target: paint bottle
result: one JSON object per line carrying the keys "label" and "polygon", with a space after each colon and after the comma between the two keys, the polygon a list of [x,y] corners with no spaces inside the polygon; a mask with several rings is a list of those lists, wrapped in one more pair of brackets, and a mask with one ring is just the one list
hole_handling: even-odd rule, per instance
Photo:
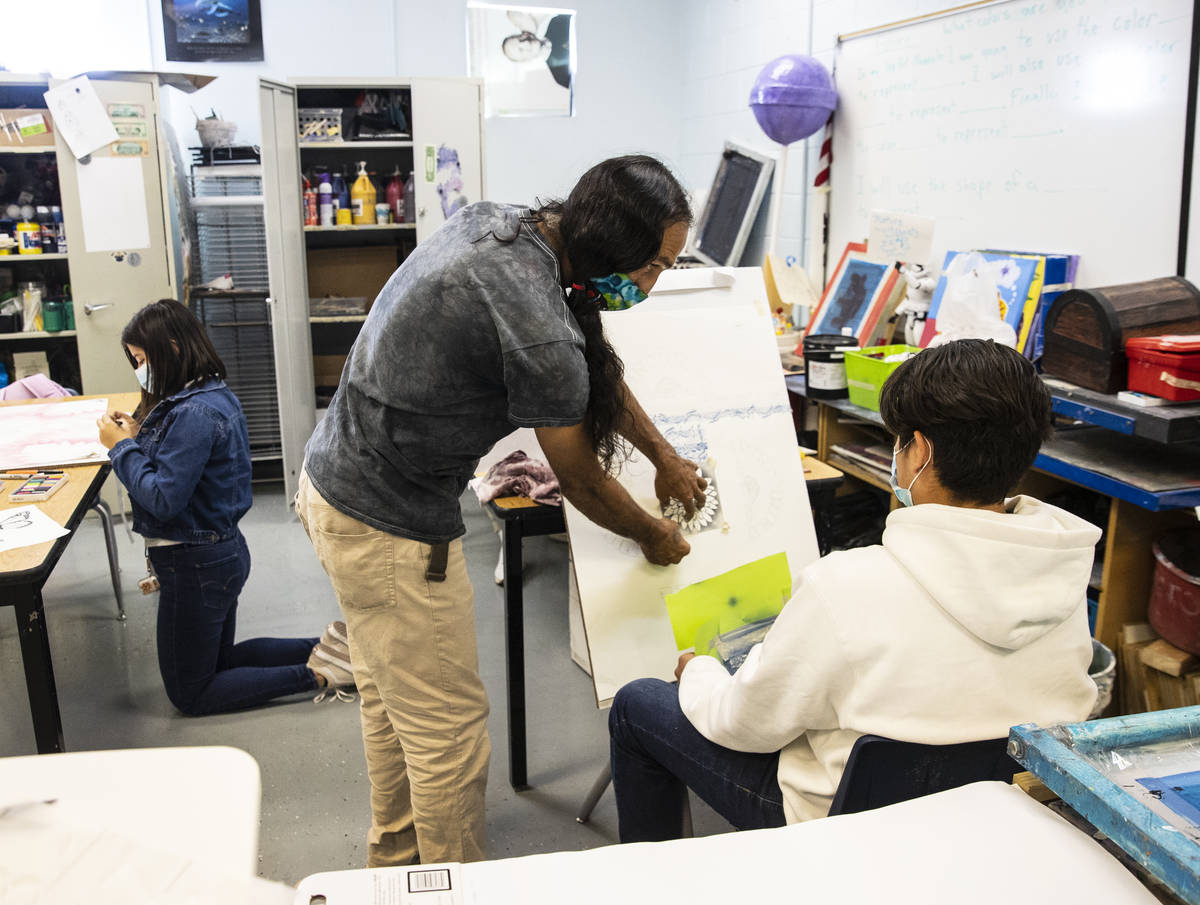
{"label": "paint bottle", "polygon": [[319,174],[319,182],[318,195],[320,226],[334,226],[334,211],[332,197],[332,187],[328,174]]}
{"label": "paint bottle", "polygon": [[367,173],[365,161],[359,161],[358,166],[358,176],[350,192],[351,199],[352,221],[355,225],[364,225],[374,223],[375,217],[376,191]]}
{"label": "paint bottle", "polygon": [[337,219],[337,212],[343,209],[349,209],[350,205],[348,189],[344,177],[340,168],[332,176],[331,182],[333,207],[335,216],[335,222]]}
{"label": "paint bottle", "polygon": [[416,206],[414,173],[410,171],[404,185],[404,223],[415,223]]}
{"label": "paint bottle", "polygon": [[394,171],[392,178],[387,187],[386,197],[388,206],[392,213],[394,223],[404,223],[403,201],[404,197],[404,187],[400,175],[399,167],[397,166]]}
{"label": "paint bottle", "polygon": [[317,191],[311,184],[307,176],[304,179],[303,205],[304,223],[307,226],[315,226],[319,224],[318,205],[318,195]]}
{"label": "paint bottle", "polygon": [[54,223],[55,231],[55,251],[59,254],[66,254],[68,250],[61,206],[51,206],[51,216]]}

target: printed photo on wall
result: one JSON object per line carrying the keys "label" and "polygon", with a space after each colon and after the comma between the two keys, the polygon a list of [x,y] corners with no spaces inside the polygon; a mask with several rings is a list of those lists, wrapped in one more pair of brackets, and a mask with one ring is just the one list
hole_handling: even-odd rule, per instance
{"label": "printed photo on wall", "polygon": [[574,10],[509,6],[470,2],[467,10],[469,75],[484,80],[485,116],[573,116],[574,63],[575,53]]}
{"label": "printed photo on wall", "polygon": [[161,0],[166,60],[192,62],[264,61],[260,0]]}
{"label": "printed photo on wall", "polygon": [[867,246],[863,243],[850,243],[846,247],[818,306],[809,323],[804,335],[837,335],[854,336],[862,343],[869,341],[883,311],[897,288],[898,272],[893,265],[867,260],[865,256]]}

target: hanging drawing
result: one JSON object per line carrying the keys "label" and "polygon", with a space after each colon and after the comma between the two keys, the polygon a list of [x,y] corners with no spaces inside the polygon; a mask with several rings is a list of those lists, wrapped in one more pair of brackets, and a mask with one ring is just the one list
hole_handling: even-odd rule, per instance
{"label": "hanging drawing", "polygon": [[[692,550],[676,567],[650,566],[637,544],[596,526],[564,500],[597,703],[604,704],[628,680],[648,676],[671,680],[683,637],[691,647],[694,632],[676,636],[666,599],[713,578],[766,559],[782,572],[782,586],[819,555],[787,393],[779,374],[778,356],[761,273],[757,268],[736,269],[734,286],[653,294],[635,309],[602,314],[606,334],[625,364],[625,380],[659,430],[681,455],[696,463],[715,488],[712,500],[681,529]],[[653,465],[636,453],[622,463],[617,479],[638,504],[657,517],[663,512],[655,492]],[[727,609],[735,624],[720,624],[721,634],[742,627],[741,613],[760,619],[762,607],[738,594],[738,606]],[[701,589],[672,598],[676,603],[711,598]],[[769,602],[776,612],[782,602],[779,591],[771,591]],[[671,271],[659,279],[666,290],[678,272]],[[714,366],[696,368],[698,360]],[[666,516],[679,516],[673,506]]]}
{"label": "hanging drawing", "polygon": [[510,6],[471,2],[467,9],[468,35],[468,67],[470,76],[484,79],[485,116],[510,116],[573,115],[575,39],[573,10]]}
{"label": "hanging drawing", "polygon": [[470,203],[464,192],[464,185],[460,160],[457,150],[444,144],[439,147],[437,152],[436,187],[444,216],[447,220],[458,210]]}

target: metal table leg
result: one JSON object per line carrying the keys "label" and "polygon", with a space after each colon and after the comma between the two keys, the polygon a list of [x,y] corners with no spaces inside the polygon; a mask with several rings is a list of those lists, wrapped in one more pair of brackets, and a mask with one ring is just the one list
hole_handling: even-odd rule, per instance
{"label": "metal table leg", "polygon": [[118,554],[111,510],[107,503],[98,497],[91,508],[96,512],[100,520],[104,536],[108,558],[111,579],[118,608],[119,619],[124,621],[126,617],[119,575],[120,571]]}
{"label": "metal table leg", "polygon": [[26,682],[38,753],[57,753],[65,750],[62,724],[54,680],[45,616],[40,590],[32,586],[14,586],[11,591],[15,598],[14,603]]}
{"label": "metal table leg", "polygon": [[519,518],[504,521],[503,541],[505,581],[504,585],[506,640],[506,653],[510,771],[510,783],[515,791],[527,790],[526,718],[523,620],[522,527]]}

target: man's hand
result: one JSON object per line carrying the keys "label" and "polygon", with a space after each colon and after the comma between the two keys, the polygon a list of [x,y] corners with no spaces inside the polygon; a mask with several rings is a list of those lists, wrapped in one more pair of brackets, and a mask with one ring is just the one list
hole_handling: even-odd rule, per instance
{"label": "man's hand", "polygon": [[704,505],[707,481],[700,476],[698,466],[694,463],[676,455],[657,467],[655,479],[655,491],[661,506],[665,509],[672,499],[677,499],[684,507],[687,517],[691,518],[697,509]]}
{"label": "man's hand", "polygon": [[115,411],[104,415],[96,422],[99,432],[99,440],[104,447],[110,450],[120,441],[126,439],[133,439],[137,432],[137,426],[132,417],[126,413]]}
{"label": "man's hand", "polygon": [[654,521],[649,532],[639,543],[644,556],[651,564],[663,566],[677,564],[690,552],[690,545],[684,540],[679,527],[674,521],[668,518],[661,518]]}
{"label": "man's hand", "polygon": [[693,652],[687,652],[680,655],[674,675],[677,681],[681,681],[682,674],[686,666],[697,655]]}

